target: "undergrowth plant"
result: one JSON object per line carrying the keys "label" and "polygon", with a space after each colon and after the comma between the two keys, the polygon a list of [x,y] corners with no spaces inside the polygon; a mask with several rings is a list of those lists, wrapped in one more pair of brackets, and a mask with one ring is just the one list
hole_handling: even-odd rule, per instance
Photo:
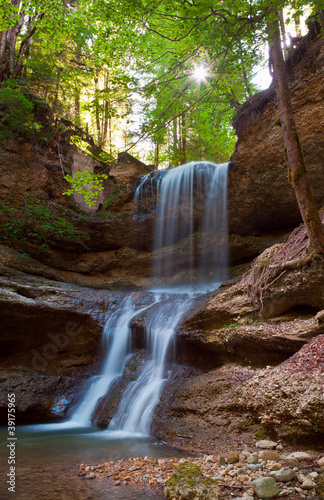
{"label": "undergrowth plant", "polygon": [[80,234],[71,222],[67,218],[64,209],[61,209],[61,215],[56,215],[44,204],[39,201],[36,196],[26,193],[21,197],[23,198],[0,202],[0,230],[4,240],[9,241],[18,240],[16,241],[28,242],[41,245],[44,248],[54,245],[56,240],[67,240],[68,242],[79,243],[89,238]]}
{"label": "undergrowth plant", "polygon": [[41,126],[34,118],[34,104],[27,98],[19,87],[16,82],[10,80],[0,85],[0,141],[6,141],[14,137],[16,133],[30,137],[36,132],[40,130]]}

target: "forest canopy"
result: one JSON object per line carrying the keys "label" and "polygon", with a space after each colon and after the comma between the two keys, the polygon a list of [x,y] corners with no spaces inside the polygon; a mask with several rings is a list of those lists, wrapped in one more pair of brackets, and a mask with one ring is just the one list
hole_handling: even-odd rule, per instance
{"label": "forest canopy", "polygon": [[[95,143],[106,152],[106,159],[113,159],[119,151],[141,146],[142,159],[156,165],[172,166],[192,160],[204,159],[218,162],[227,161],[233,150],[235,140],[232,124],[233,116],[243,102],[257,91],[252,77],[263,62],[270,35],[269,26],[274,18],[280,18],[282,38],[288,23],[298,37],[301,16],[321,10],[322,6],[298,1],[252,1],[222,0],[218,1],[178,0],[0,0],[1,15],[0,26],[0,91],[2,136],[6,137],[15,126],[24,132],[32,133],[39,127],[32,117],[32,109],[35,98],[49,105],[48,116],[52,124],[58,116],[68,120],[94,138]],[[82,147],[82,139],[76,135],[73,139]]]}

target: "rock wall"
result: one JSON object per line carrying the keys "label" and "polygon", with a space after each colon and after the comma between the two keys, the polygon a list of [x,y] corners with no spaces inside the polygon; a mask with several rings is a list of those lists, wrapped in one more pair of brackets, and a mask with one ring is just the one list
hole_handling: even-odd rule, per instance
{"label": "rock wall", "polygon": [[[234,125],[238,138],[235,151],[232,157],[229,178],[229,221],[230,233],[241,235],[256,235],[293,227],[298,224],[301,220],[293,188],[288,182],[284,150],[274,90],[271,86],[268,90],[254,96],[243,105],[234,120]],[[307,169],[309,181],[319,207],[324,204],[324,174],[322,162],[324,150],[324,40],[311,33],[303,38],[286,63],[289,79],[293,111]]]}

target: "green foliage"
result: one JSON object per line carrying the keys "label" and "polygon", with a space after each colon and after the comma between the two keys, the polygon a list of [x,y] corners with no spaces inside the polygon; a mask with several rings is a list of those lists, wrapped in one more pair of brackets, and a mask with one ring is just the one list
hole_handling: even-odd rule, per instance
{"label": "green foliage", "polygon": [[[16,241],[29,242],[39,244],[45,248],[55,244],[56,239],[65,240],[72,242],[79,242],[83,239],[77,231],[72,223],[67,219],[63,209],[62,214],[58,216],[52,213],[48,207],[42,203],[40,203],[34,195],[25,193],[22,200],[11,200],[8,202],[0,201],[0,230],[5,240],[10,241]],[[28,254],[21,254],[27,258]]]}
{"label": "green foliage", "polygon": [[12,81],[10,80],[0,86],[0,140],[7,140],[13,137],[16,133],[23,134],[30,137],[33,133],[42,127],[34,121],[34,116],[33,112],[34,108],[34,104],[25,96],[20,88]]}
{"label": "green foliage", "polygon": [[256,440],[260,440],[267,439],[269,436],[269,434],[262,426],[258,428],[255,433],[255,438]]}
{"label": "green foliage", "polygon": [[229,329],[237,327],[239,324],[238,322],[234,322],[232,323],[223,325],[224,330],[225,329]]}
{"label": "green foliage", "polygon": [[66,175],[64,178],[72,185],[70,189],[62,194],[70,196],[76,193],[83,195],[86,202],[89,206],[92,206],[96,203],[99,192],[105,188],[103,184],[105,179],[108,179],[108,175],[104,174],[95,174],[94,172],[86,171],[84,172],[77,172],[74,176]]}
{"label": "green foliage", "polygon": [[115,217],[118,214],[114,213],[100,212],[96,215],[99,217],[103,219],[107,219],[109,220]]}

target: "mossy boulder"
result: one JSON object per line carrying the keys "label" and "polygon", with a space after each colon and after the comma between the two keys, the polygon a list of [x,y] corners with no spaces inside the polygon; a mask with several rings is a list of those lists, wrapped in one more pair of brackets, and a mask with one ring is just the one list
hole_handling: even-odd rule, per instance
{"label": "mossy boulder", "polygon": [[164,493],[167,500],[221,500],[221,492],[217,482],[203,475],[199,467],[191,462],[185,461],[179,465],[172,475],[165,484]]}

